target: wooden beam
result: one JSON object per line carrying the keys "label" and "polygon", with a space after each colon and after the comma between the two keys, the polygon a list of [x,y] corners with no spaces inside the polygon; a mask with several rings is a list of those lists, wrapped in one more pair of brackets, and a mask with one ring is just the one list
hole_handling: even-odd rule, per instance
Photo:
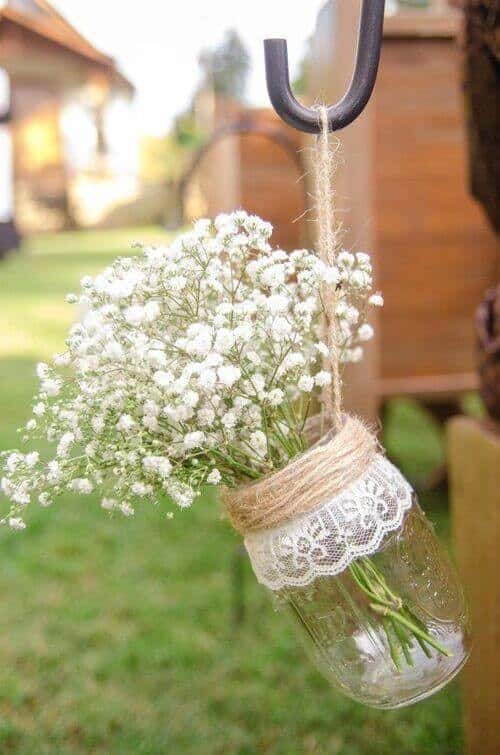
{"label": "wooden beam", "polygon": [[437,401],[469,391],[478,390],[478,378],[476,373],[450,374],[427,376],[414,376],[390,378],[383,378],[378,383],[378,390],[381,396],[385,398],[393,396],[409,396],[419,398],[425,397],[427,401]]}
{"label": "wooden beam", "polygon": [[450,421],[448,427],[448,450],[453,512],[453,530],[459,568],[470,602],[474,642],[471,656],[462,673],[464,722],[466,747],[468,755],[492,755],[500,752],[500,729],[498,725],[498,712],[500,704],[500,578],[500,561],[498,543],[498,534],[500,530],[500,425],[458,416]]}

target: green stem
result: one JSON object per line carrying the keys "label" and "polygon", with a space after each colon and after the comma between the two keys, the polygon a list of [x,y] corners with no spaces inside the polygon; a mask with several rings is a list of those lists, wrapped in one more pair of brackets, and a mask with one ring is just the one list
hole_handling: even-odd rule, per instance
{"label": "green stem", "polygon": [[371,559],[363,558],[351,564],[349,568],[352,578],[363,593],[370,599],[370,609],[383,618],[381,622],[385,632],[391,657],[397,670],[401,671],[401,662],[400,653],[402,653],[407,664],[412,667],[414,663],[411,653],[413,636],[427,657],[431,657],[429,646],[433,647],[444,655],[451,656],[450,652],[429,634],[420,620],[414,616],[408,607],[404,605],[402,598],[392,591],[384,578]]}
{"label": "green stem", "polygon": [[382,617],[382,621],[388,642],[391,657],[398,672],[402,671],[402,666],[399,654],[399,650],[397,644],[394,640],[393,632],[393,628],[390,621],[386,617]]}
{"label": "green stem", "polygon": [[416,625],[415,623],[404,616],[400,613],[386,607],[375,604],[371,604],[370,607],[377,613],[385,617],[389,617],[400,623],[407,628],[417,637],[419,637],[444,655],[448,657],[452,655],[449,651],[429,634]]}
{"label": "green stem", "polygon": [[408,636],[401,626],[393,620],[391,620],[392,626],[401,646],[406,661],[409,666],[414,666],[413,659],[410,652],[410,644]]}

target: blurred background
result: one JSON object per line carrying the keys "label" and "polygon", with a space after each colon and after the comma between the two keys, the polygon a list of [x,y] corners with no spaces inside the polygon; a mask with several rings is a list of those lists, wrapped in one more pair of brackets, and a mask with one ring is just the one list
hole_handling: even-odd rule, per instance
{"label": "blurred background", "polygon": [[[347,376],[349,407],[372,421],[380,418],[387,452],[414,484],[440,535],[454,547],[481,629],[461,687],[458,681],[419,706],[389,713],[370,710],[337,695],[305,659],[285,619],[274,612],[237,547],[237,539],[208,495],[190,512],[167,522],[161,510],[144,508],[127,524],[105,518],[94,499],[66,500],[34,516],[25,534],[0,536],[0,753],[135,753],[383,755],[397,751],[410,755],[494,755],[500,748],[496,723],[499,626],[495,547],[500,506],[500,420],[499,171],[500,10],[496,0],[387,0],[382,56],[375,94],[362,117],[342,133],[343,159],[336,184],[350,248],[372,252],[385,302],[366,361]],[[105,3],[94,0],[0,0],[0,449],[14,447],[35,387],[34,364],[60,350],[73,313],[63,298],[85,274],[95,274],[115,256],[131,253],[133,240],[165,242],[194,219],[242,207],[274,223],[274,242],[288,250],[312,244],[315,226],[308,221],[311,139],[283,124],[270,108],[265,87],[262,38],[287,37],[295,93],[308,104],[338,101],[351,77],[357,37],[359,0],[315,0],[305,3],[186,0],[182,3]]]}

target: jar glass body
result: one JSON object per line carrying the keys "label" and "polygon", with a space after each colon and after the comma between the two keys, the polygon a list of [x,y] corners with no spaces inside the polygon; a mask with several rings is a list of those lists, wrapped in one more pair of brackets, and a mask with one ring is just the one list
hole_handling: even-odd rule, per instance
{"label": "jar glass body", "polygon": [[[352,565],[336,576],[322,576],[303,587],[286,587],[274,593],[278,607],[289,612],[306,644],[306,648],[320,670],[336,688],[360,702],[379,708],[397,708],[416,702],[436,692],[455,676],[467,659],[470,649],[470,639],[466,604],[461,586],[447,552],[435,536],[432,528],[415,499],[399,529],[388,534],[376,553],[353,563],[379,577],[370,582],[370,589],[376,590],[378,582],[385,584],[396,602],[396,620],[389,612],[395,608],[389,603],[376,612],[372,598],[360,586],[359,575],[365,572],[353,571]],[[441,650],[420,639],[425,637],[430,638]],[[405,638],[403,645],[397,640]]]}

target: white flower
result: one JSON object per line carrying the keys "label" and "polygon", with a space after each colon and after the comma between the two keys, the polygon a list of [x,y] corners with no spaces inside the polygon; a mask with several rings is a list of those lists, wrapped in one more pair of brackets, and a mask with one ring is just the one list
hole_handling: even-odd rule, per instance
{"label": "white flower", "polygon": [[223,357],[219,354],[215,352],[211,352],[211,353],[207,355],[206,359],[204,360],[204,364],[208,367],[217,367],[223,364]]}
{"label": "white flower", "polygon": [[279,341],[284,340],[288,336],[289,336],[292,330],[292,326],[290,322],[284,317],[277,317],[273,322],[271,328],[272,334],[275,339]]}
{"label": "white flower", "polygon": [[21,518],[17,517],[9,517],[8,522],[10,528],[14,530],[22,530],[26,528],[26,524],[25,523]]}
{"label": "white flower", "polygon": [[279,372],[282,374],[301,366],[305,365],[305,359],[303,355],[299,353],[289,353],[283,360]]}
{"label": "white flower", "polygon": [[33,408],[33,413],[37,416],[41,416],[45,414],[46,408],[45,404],[42,402],[38,402]]}
{"label": "white flower", "polygon": [[271,406],[278,406],[282,404],[285,396],[284,392],[280,388],[275,388],[268,392],[266,398]]}
{"label": "white flower", "polygon": [[135,514],[133,507],[130,504],[126,502],[121,502],[118,507],[120,511],[124,516],[129,517]]}
{"label": "white flower", "polygon": [[230,330],[226,328],[221,328],[216,335],[215,342],[214,346],[216,351],[222,354],[226,354],[233,346],[235,342],[235,337],[234,333]]}
{"label": "white flower", "polygon": [[130,432],[134,427],[136,423],[132,417],[127,414],[122,414],[119,420],[116,425],[116,429],[121,432],[126,433]]}
{"label": "white flower", "polygon": [[215,386],[217,380],[217,376],[214,370],[209,368],[201,370],[198,379],[198,385],[203,389],[209,392],[213,390]]}
{"label": "white flower", "polygon": [[166,356],[164,351],[157,349],[150,349],[147,354],[147,360],[150,365],[154,368],[161,368],[167,365],[167,361]]}
{"label": "white flower", "polygon": [[241,342],[245,343],[249,342],[252,338],[254,334],[254,329],[250,323],[245,323],[234,328],[234,336],[236,342]]}
{"label": "white flower", "polygon": [[240,379],[241,375],[241,370],[237,367],[233,365],[225,365],[218,368],[218,376],[219,380],[224,386],[231,387]]}
{"label": "white flower", "polygon": [[269,310],[272,314],[282,313],[288,309],[289,301],[285,295],[281,294],[274,294],[267,297],[266,301],[266,305]]}
{"label": "white flower", "polygon": [[248,351],[246,355],[248,360],[255,366],[257,366],[261,364],[261,359],[258,353],[254,351]]}
{"label": "white flower", "polygon": [[329,349],[327,345],[323,342],[319,341],[315,344],[315,348],[318,352],[320,354],[324,357],[327,357],[329,354]]}
{"label": "white flower", "polygon": [[91,419],[91,424],[92,428],[96,434],[100,434],[104,429],[105,425],[104,417],[101,415],[97,415]]}
{"label": "white flower", "polygon": [[371,270],[371,262],[370,255],[369,255],[365,253],[356,253],[356,260],[358,264],[362,267],[366,268],[367,270]]}
{"label": "white flower", "polygon": [[351,284],[357,288],[366,288],[371,285],[371,279],[369,275],[365,271],[361,270],[354,270],[350,276],[349,280]]}
{"label": "white flower", "polygon": [[173,291],[177,292],[181,292],[186,286],[188,282],[187,278],[181,275],[179,276],[175,276],[169,279],[168,283],[168,287],[172,289]]}
{"label": "white flower", "polygon": [[115,361],[119,361],[123,358],[124,354],[122,346],[116,341],[112,340],[105,344],[103,351],[103,356],[111,360]]}
{"label": "white flower", "polygon": [[323,370],[315,374],[314,380],[317,386],[321,387],[326,386],[331,384],[332,377],[330,372]]}
{"label": "white flower", "polygon": [[68,455],[70,447],[74,443],[75,439],[75,434],[72,432],[65,432],[61,437],[58,444],[56,454],[60,457],[64,457]]}
{"label": "white flower", "polygon": [[136,482],[132,484],[131,489],[132,493],[140,497],[147,495],[151,492],[152,489],[150,485],[146,485],[145,483],[141,482]]}
{"label": "white flower", "polygon": [[143,460],[143,466],[146,471],[158,473],[162,478],[166,478],[170,476],[172,469],[172,465],[168,458],[160,456],[154,456],[146,456]]}
{"label": "white flower", "polygon": [[345,316],[346,320],[350,325],[354,325],[358,322],[359,318],[359,312],[357,308],[353,306],[348,306],[346,310]]}
{"label": "white flower", "polygon": [[70,486],[71,489],[81,494],[86,495],[90,494],[93,490],[93,486],[91,482],[88,478],[76,478],[71,481]]}
{"label": "white flower", "polygon": [[14,473],[18,466],[23,460],[23,455],[17,452],[13,452],[7,457],[6,461],[6,465],[7,469],[10,474]]}
{"label": "white flower", "polygon": [[0,488],[6,497],[10,498],[13,490],[13,485],[9,478],[3,476],[0,480]]}
{"label": "white flower", "polygon": [[251,446],[257,455],[264,457],[267,452],[267,438],[264,432],[259,430],[252,433],[250,437]]}
{"label": "white flower", "polygon": [[36,367],[36,373],[37,377],[41,380],[47,378],[49,374],[49,368],[47,364],[43,362],[39,362]]}
{"label": "white flower", "polygon": [[103,497],[101,501],[101,507],[106,510],[111,511],[117,506],[117,501],[113,498]]}
{"label": "white flower", "polygon": [[235,427],[237,423],[238,418],[236,412],[230,410],[223,415],[221,421],[222,425],[227,429],[230,429]]}
{"label": "white flower", "polygon": [[354,255],[346,251],[342,251],[337,258],[337,265],[347,268],[352,268],[355,263],[355,259]]}
{"label": "white flower", "polygon": [[374,330],[372,326],[367,323],[363,323],[365,324],[361,325],[358,331],[358,336],[361,341],[367,341],[372,338],[374,334]]}
{"label": "white flower", "polygon": [[25,481],[18,485],[13,488],[10,492],[10,497],[12,501],[16,504],[23,506],[27,506],[30,502],[30,496],[27,490],[27,482]]}
{"label": "white flower", "polygon": [[375,293],[370,296],[367,302],[373,306],[381,307],[384,303],[384,299],[380,293]]}
{"label": "white flower", "polygon": [[29,468],[33,467],[38,463],[39,459],[39,453],[36,451],[35,451],[28,453],[24,458],[25,463]]}
{"label": "white flower", "polygon": [[215,485],[219,484],[222,478],[221,474],[217,468],[214,468],[209,474],[206,481],[210,484]]}
{"label": "white flower", "polygon": [[183,445],[186,450],[190,450],[202,446],[205,440],[205,433],[201,431],[195,431],[186,434],[183,439]]}
{"label": "white flower", "polygon": [[160,413],[160,408],[158,404],[154,401],[149,399],[144,402],[143,409],[145,415],[151,415],[157,417]]}
{"label": "white flower", "polygon": [[139,305],[131,305],[124,310],[123,315],[127,322],[133,325],[137,325],[143,323],[146,318],[145,311],[143,307]]}
{"label": "white flower", "polygon": [[285,269],[283,265],[279,264],[274,264],[266,268],[261,275],[262,283],[270,288],[276,288],[283,284],[285,280]]}
{"label": "white flower", "polygon": [[59,367],[63,367],[69,365],[71,361],[71,355],[67,352],[63,352],[65,353],[60,353],[54,354],[53,359],[55,365]]}
{"label": "white flower", "polygon": [[150,301],[145,304],[144,309],[144,317],[145,321],[150,323],[155,321],[160,316],[161,312],[161,307],[158,301]]}
{"label": "white flower", "polygon": [[45,378],[47,379],[42,380],[41,386],[41,390],[49,396],[53,397],[58,395],[60,391],[61,385],[61,381],[58,379]]}
{"label": "white flower", "polygon": [[42,507],[47,507],[51,505],[51,501],[50,496],[48,492],[43,492],[39,495],[38,499],[39,503]]}
{"label": "white flower", "polygon": [[51,460],[47,465],[48,470],[47,474],[47,478],[49,482],[56,482],[60,479],[61,475],[61,469],[59,464],[57,460]]}
{"label": "white flower", "polygon": [[338,283],[340,278],[339,272],[337,268],[332,266],[325,266],[321,276],[322,280],[327,284],[334,285]]}
{"label": "white flower", "polygon": [[156,416],[147,414],[142,417],[142,424],[144,427],[152,432],[157,432],[160,426],[158,420]]}
{"label": "white flower", "polygon": [[363,355],[363,351],[362,347],[358,346],[353,349],[349,351],[349,361],[354,363],[359,362],[362,358]]}
{"label": "white flower", "polygon": [[196,407],[199,402],[199,395],[196,391],[188,390],[183,394],[182,399],[184,404],[192,408]]}
{"label": "white flower", "polygon": [[314,387],[315,382],[313,377],[308,375],[304,375],[300,377],[298,382],[298,386],[300,390],[308,393],[312,391]]}
{"label": "white flower", "polygon": [[165,371],[159,370],[154,373],[153,378],[154,381],[159,387],[164,388],[171,386],[174,381],[174,375],[169,371]]}
{"label": "white flower", "polygon": [[211,406],[205,405],[198,412],[197,416],[197,420],[200,426],[203,427],[209,426],[213,424],[215,417],[215,412]]}

